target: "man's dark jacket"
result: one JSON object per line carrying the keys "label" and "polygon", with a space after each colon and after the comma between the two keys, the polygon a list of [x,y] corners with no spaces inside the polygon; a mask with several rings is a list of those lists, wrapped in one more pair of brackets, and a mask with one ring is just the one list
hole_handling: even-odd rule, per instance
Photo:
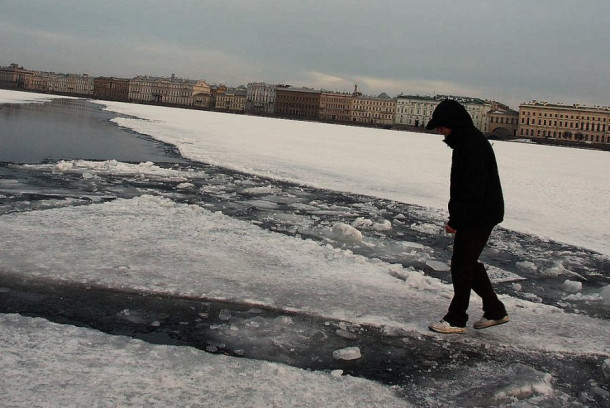
{"label": "man's dark jacket", "polygon": [[502,222],[504,215],[504,203],[503,196],[496,159],[492,148],[486,137],[475,127],[470,116],[464,107],[456,101],[450,100],[445,100],[438,105],[433,114],[432,120],[436,126],[444,126],[453,130],[445,139],[445,143],[453,149],[450,182],[449,218],[448,225],[457,230],[470,227],[491,227]]}

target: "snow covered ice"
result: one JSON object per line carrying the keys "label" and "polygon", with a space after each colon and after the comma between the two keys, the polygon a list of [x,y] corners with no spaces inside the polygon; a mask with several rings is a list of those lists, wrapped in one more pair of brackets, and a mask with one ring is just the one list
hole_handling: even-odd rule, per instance
{"label": "snow covered ice", "polygon": [[[507,325],[458,337],[429,333],[427,323],[441,317],[452,295],[448,270],[450,239],[441,234],[447,200],[449,151],[436,136],[106,102],[106,108],[127,115],[115,118],[117,124],[177,146],[185,157],[246,175],[217,174],[210,168],[77,160],[31,165],[12,165],[12,170],[62,179],[63,185],[42,187],[48,198],[39,202],[10,199],[31,191],[32,187],[18,178],[1,180],[0,192],[8,202],[1,205],[0,225],[6,237],[0,243],[0,297],[16,294],[12,281],[49,282],[63,287],[102,290],[137,303],[155,297],[226,306],[193,308],[193,318],[178,321],[172,329],[184,328],[183,336],[205,334],[214,340],[202,347],[154,344],[153,336],[170,324],[171,316],[132,304],[118,309],[112,317],[143,332],[130,337],[14,313],[0,314],[3,376],[0,388],[7,406],[68,405],[154,405],[283,407],[360,406],[605,406],[608,402],[608,362],[610,351],[608,296],[609,214],[608,152],[494,142],[508,205],[507,221],[495,232],[485,257],[512,319]],[[0,102],[43,101],[50,96],[0,91]],[[477,318],[481,300],[472,296],[471,318]],[[48,293],[28,301],[41,303]],[[380,368],[375,376],[366,370]],[[80,194],[65,192],[77,187]]]}

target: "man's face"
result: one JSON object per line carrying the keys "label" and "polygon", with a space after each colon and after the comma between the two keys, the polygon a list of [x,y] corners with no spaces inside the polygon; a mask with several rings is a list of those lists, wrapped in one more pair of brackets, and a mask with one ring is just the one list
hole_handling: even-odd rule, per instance
{"label": "man's face", "polygon": [[442,126],[440,126],[436,128],[437,133],[444,135],[446,137],[450,135],[452,131],[452,129]]}

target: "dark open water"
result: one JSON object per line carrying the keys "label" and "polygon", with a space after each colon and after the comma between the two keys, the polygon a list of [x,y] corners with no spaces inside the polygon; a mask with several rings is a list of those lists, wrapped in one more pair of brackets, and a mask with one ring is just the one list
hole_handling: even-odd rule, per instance
{"label": "dark open water", "polygon": [[126,162],[183,162],[182,158],[169,146],[120,127],[109,121],[118,114],[102,110],[101,106],[87,100],[79,99],[59,99],[41,104],[20,104],[0,105],[0,162],[25,163],[36,163],[66,159],[103,160],[113,159]]}

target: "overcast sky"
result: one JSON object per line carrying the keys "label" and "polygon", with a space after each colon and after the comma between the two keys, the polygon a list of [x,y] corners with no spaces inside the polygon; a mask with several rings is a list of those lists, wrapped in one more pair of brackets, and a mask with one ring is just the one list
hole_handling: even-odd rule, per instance
{"label": "overcast sky", "polygon": [[507,103],[513,108],[532,99],[554,102],[610,105],[610,0],[326,0],[100,0],[0,0],[0,66],[16,63],[26,68],[57,72],[126,77],[143,74],[181,77],[234,86],[260,81],[352,92],[355,82],[365,94],[451,94],[492,99]]}

